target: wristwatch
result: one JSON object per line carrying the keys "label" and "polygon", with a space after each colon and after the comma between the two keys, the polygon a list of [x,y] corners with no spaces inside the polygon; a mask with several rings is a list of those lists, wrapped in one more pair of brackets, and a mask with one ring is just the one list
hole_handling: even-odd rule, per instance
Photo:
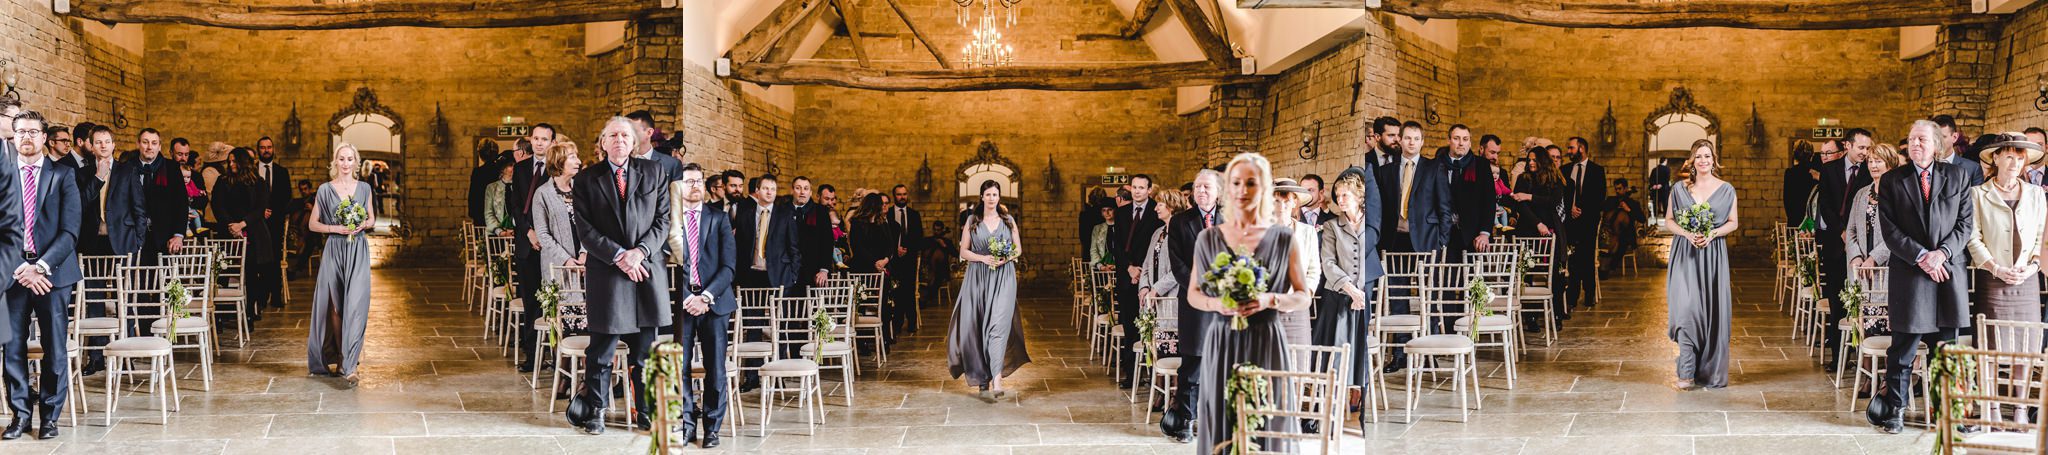
{"label": "wristwatch", "polygon": [[45,276],[49,276],[50,272],[49,267],[44,262],[38,261],[35,265],[36,269],[38,273]]}

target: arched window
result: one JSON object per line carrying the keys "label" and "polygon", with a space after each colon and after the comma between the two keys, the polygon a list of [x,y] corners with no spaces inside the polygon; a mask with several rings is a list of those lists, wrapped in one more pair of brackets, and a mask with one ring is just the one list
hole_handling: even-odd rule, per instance
{"label": "arched window", "polygon": [[330,139],[328,146],[329,151],[343,142],[354,145],[362,157],[357,178],[371,185],[377,201],[377,222],[370,235],[402,235],[406,228],[404,196],[405,196],[404,123],[402,118],[389,108],[380,103],[373,91],[365,87],[359,88],[351,105],[334,114],[329,123]]}

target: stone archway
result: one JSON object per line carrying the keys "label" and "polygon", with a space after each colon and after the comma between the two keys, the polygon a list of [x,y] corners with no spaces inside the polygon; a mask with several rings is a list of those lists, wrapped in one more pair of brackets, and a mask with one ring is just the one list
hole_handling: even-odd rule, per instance
{"label": "stone archway", "polygon": [[354,145],[361,154],[358,178],[371,184],[377,198],[378,220],[370,235],[403,235],[408,226],[404,202],[405,160],[404,148],[405,126],[403,118],[379,101],[374,91],[366,87],[358,88],[351,104],[335,113],[329,120],[329,151],[343,143]]}

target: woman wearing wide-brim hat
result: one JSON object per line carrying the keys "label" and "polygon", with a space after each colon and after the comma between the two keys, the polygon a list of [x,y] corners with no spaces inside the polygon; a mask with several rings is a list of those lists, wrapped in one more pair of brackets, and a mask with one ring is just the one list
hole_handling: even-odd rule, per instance
{"label": "woman wearing wide-brim hat", "polygon": [[[1991,179],[1973,190],[1976,226],[1968,247],[1977,275],[1974,313],[1986,315],[1989,319],[2041,321],[2041,265],[2045,248],[2044,225],[2048,225],[2048,196],[2041,187],[2027,184],[2022,179],[2028,164],[2039,161],[2043,155],[2043,147],[2019,133],[2003,133],[1998,141],[1983,149],[1984,164],[1991,169]],[[2042,346],[1999,346],[1999,340],[1988,340],[1996,349],[2023,349],[2037,353]]]}

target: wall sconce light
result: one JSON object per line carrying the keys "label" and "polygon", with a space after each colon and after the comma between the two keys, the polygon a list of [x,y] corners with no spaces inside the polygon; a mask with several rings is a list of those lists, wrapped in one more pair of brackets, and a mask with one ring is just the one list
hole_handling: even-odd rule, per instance
{"label": "wall sconce light", "polygon": [[1614,116],[1611,99],[1603,116],[1600,120],[1598,126],[1598,137],[1599,145],[1603,152],[1612,152],[1618,143],[1618,122]]}
{"label": "wall sconce light", "polygon": [[[2048,111],[2048,75],[2044,75],[2037,79],[2037,85],[2038,95],[2034,102],[2034,108],[2038,111]],[[10,87],[12,82],[12,76],[9,77]]]}
{"label": "wall sconce light", "polygon": [[19,101],[20,97],[18,90],[18,75],[19,71],[14,67],[15,59],[7,58],[9,59],[0,59],[0,71],[4,71],[4,94],[13,98]]}
{"label": "wall sconce light", "polygon": [[1424,109],[1423,116],[1426,123],[1432,125],[1440,124],[1441,119],[1433,95],[1425,94],[1423,109]]}
{"label": "wall sconce light", "polygon": [[1050,155],[1048,155],[1046,168],[1043,173],[1044,184],[1048,194],[1056,196],[1060,194],[1063,190],[1063,180],[1061,174],[1057,168]]}
{"label": "wall sconce light", "polygon": [[302,124],[294,102],[290,111],[282,126],[281,136],[284,149],[288,154],[297,155],[302,146]]}
{"label": "wall sconce light", "polygon": [[[124,129],[128,127],[128,121],[120,108],[118,98],[111,100],[111,113],[112,121],[110,122],[115,129]],[[14,76],[10,75],[8,79],[12,80]],[[10,87],[9,94],[13,92]]]}
{"label": "wall sconce light", "polygon": [[1315,120],[1312,124],[1303,126],[1301,131],[1302,137],[1301,142],[1301,146],[1298,152],[1299,157],[1304,160],[1314,160],[1319,154],[1319,146],[1320,132],[1322,120]]}
{"label": "wall sconce light", "polygon": [[1755,104],[1753,102],[1752,106],[1751,119],[1747,126],[1747,133],[1748,145],[1760,150],[1768,143],[1768,139],[1765,126],[1762,122]]}
{"label": "wall sconce light", "polygon": [[934,182],[933,172],[929,165],[929,161],[928,156],[923,156],[921,166],[916,172],[914,186],[920,197],[928,197],[932,193]]}
{"label": "wall sconce light", "polygon": [[436,150],[446,154],[449,150],[449,145],[451,145],[450,134],[451,136],[450,128],[444,116],[440,103],[437,102],[435,115],[433,119],[430,123],[430,143]]}

